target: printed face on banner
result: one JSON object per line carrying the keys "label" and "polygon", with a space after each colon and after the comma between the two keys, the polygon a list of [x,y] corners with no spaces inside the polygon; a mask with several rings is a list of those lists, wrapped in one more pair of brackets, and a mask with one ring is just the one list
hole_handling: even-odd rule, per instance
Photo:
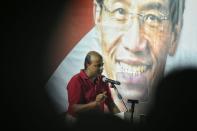
{"label": "printed face on banner", "polygon": [[173,55],[176,49],[176,37],[175,35],[176,31],[173,31],[169,3],[170,5],[170,0],[104,0],[101,6],[96,4],[95,18],[95,22],[99,33],[101,37],[100,42],[102,49],[102,55],[105,63],[104,68],[109,78],[117,80],[121,82],[121,84],[118,89],[124,98],[128,99],[132,99],[147,100],[150,91],[149,87],[153,87],[154,85],[163,74],[167,57],[169,55]]}

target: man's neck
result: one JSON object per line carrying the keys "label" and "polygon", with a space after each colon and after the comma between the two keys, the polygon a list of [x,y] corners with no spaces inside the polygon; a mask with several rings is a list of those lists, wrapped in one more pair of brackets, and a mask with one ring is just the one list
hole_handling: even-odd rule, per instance
{"label": "man's neck", "polygon": [[96,76],[92,76],[90,72],[86,69],[86,71],[84,68],[84,71],[88,77],[92,82],[94,82],[96,78]]}

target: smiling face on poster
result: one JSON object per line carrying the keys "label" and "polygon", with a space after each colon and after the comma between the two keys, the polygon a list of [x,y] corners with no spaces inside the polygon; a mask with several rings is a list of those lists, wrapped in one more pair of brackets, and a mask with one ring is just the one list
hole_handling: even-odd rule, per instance
{"label": "smiling face on poster", "polygon": [[176,50],[178,40],[182,25],[182,14],[183,8],[179,13],[179,8],[182,8],[183,1],[169,0],[99,0],[95,2],[95,21],[97,29],[101,36],[100,41],[102,52],[104,58],[105,68],[106,74],[111,78],[120,81],[121,85],[118,89],[125,99],[138,99],[143,101],[148,99],[149,92],[151,89],[163,75],[165,67],[166,60],[168,55],[173,56]]}

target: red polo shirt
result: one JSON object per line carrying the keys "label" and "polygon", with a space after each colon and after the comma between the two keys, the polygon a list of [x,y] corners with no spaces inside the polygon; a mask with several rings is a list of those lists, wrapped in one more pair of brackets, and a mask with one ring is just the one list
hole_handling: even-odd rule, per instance
{"label": "red polo shirt", "polygon": [[96,82],[94,83],[90,80],[84,71],[85,70],[81,70],[80,73],[79,73],[72,77],[67,86],[68,96],[69,105],[68,109],[68,113],[74,116],[75,116],[74,112],[72,111],[71,106],[74,104],[86,104],[90,102],[95,101],[97,95],[102,92],[107,91],[106,96],[107,94],[107,99],[102,103],[100,105],[100,110],[103,111],[104,111],[104,104],[108,105],[113,101],[112,98],[110,90],[107,84],[102,81],[102,77],[98,78]]}

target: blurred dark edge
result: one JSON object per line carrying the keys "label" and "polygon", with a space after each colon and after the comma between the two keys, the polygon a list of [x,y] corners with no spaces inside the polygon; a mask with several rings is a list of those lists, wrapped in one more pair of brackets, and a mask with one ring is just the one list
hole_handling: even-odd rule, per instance
{"label": "blurred dark edge", "polygon": [[20,1],[8,1],[1,4],[3,27],[2,29],[3,33],[2,43],[3,47],[3,81],[2,85],[3,89],[3,98],[2,115],[3,125],[6,129],[11,128],[15,128],[28,131],[28,130],[47,129],[47,130],[64,129],[64,131],[66,127],[64,124],[64,118],[57,116],[56,112],[50,102],[46,93],[45,94],[44,86],[49,77],[45,74],[46,68],[48,43],[54,31],[57,27],[58,21],[62,17],[62,13],[66,5],[69,6],[70,1],[60,0],[56,1],[32,0],[26,0]]}

